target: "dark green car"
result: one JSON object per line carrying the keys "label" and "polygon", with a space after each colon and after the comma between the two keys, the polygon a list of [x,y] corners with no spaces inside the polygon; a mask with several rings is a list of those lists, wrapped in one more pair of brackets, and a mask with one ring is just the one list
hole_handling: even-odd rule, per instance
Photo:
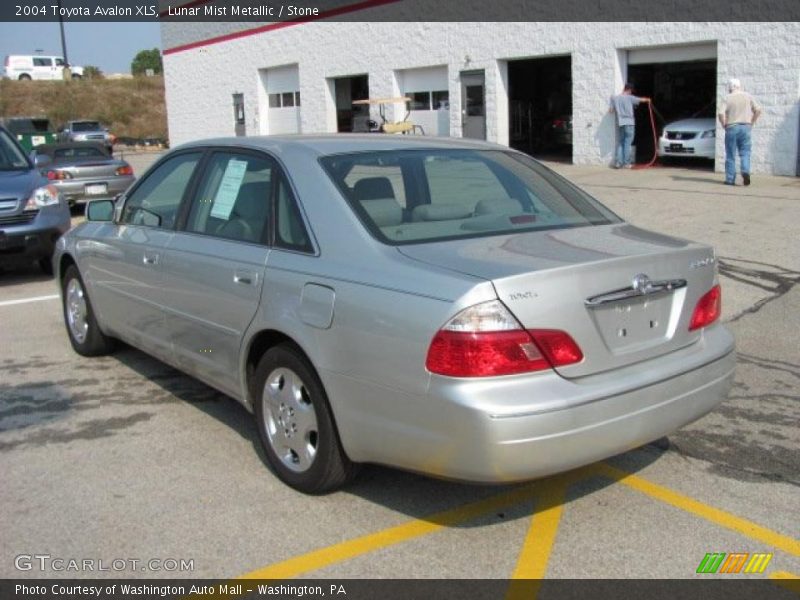
{"label": "dark green car", "polygon": [[18,142],[26,152],[30,152],[36,147],[43,144],[50,144],[56,142],[56,133],[51,126],[49,119],[45,117],[11,117],[3,120],[2,124],[12,133]]}

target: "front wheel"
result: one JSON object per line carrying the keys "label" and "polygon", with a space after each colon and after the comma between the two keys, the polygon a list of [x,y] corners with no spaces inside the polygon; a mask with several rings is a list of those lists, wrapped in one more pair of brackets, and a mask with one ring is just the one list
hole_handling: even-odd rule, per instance
{"label": "front wheel", "polygon": [[69,338],[72,346],[77,353],[84,356],[97,356],[109,353],[113,348],[113,339],[108,337],[99,329],[91,302],[86,292],[85,286],[76,265],[72,265],[67,268],[62,283],[62,296],[64,317]]}
{"label": "front wheel", "polygon": [[255,371],[255,416],[268,462],[275,474],[286,484],[304,493],[319,494],[331,491],[342,486],[355,476],[357,468],[347,457],[341,445],[323,386],[307,358],[294,346],[286,344],[269,349],[261,359]]}

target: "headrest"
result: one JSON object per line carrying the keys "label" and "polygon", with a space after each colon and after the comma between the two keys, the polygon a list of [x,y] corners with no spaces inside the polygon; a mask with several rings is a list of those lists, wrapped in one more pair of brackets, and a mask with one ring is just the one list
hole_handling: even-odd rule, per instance
{"label": "headrest", "polygon": [[474,212],[476,216],[488,214],[515,214],[523,211],[522,205],[517,200],[510,198],[497,198],[495,199],[482,199],[476,204]]}
{"label": "headrest", "polygon": [[402,209],[393,198],[382,198],[378,199],[362,201],[361,204],[377,227],[395,226],[402,223],[403,215]]}
{"label": "headrest", "polygon": [[390,180],[386,177],[369,177],[358,180],[353,189],[353,193],[356,200],[372,200],[382,198],[395,198],[394,192]]}
{"label": "headrest", "polygon": [[472,215],[471,208],[460,204],[423,204],[415,207],[412,212],[412,221],[435,221],[454,220],[468,218]]}

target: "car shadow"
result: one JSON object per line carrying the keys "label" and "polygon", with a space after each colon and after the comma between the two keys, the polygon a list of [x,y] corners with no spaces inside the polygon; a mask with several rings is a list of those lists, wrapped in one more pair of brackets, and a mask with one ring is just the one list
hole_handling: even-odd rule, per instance
{"label": "car shadow", "polygon": [[32,263],[30,264],[8,265],[0,266],[0,287],[10,286],[31,283],[44,282],[53,280],[53,276],[45,274],[37,264]]}
{"label": "car shadow", "polygon": [[[510,502],[507,507],[483,512],[475,518],[455,523],[443,513],[465,505],[531,487],[531,498],[535,496],[537,488],[549,489],[559,476],[545,478],[532,482],[504,485],[482,485],[446,480],[378,465],[364,464],[352,483],[334,494],[351,495],[402,514],[410,518],[451,527],[470,528],[530,516],[531,502]],[[165,391],[230,428],[247,441],[270,473],[265,476],[272,476],[253,417],[239,402],[133,348],[124,345],[112,356],[126,366],[158,385]],[[642,469],[656,461],[667,451],[668,444],[664,439],[611,459],[631,473]],[[565,499],[566,504],[611,485],[612,480],[591,476],[582,478],[570,486]],[[541,509],[545,504],[536,504]]]}

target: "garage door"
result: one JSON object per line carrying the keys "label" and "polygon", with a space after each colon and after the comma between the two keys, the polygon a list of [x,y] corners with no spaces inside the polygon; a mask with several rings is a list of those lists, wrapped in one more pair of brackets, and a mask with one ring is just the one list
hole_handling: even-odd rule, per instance
{"label": "garage door", "polygon": [[397,72],[399,88],[402,94],[412,99],[410,120],[416,124],[422,126],[426,135],[449,136],[449,125],[450,113],[448,72],[446,66],[437,66],[403,70]]}
{"label": "garage door", "polygon": [[674,62],[679,62],[716,59],[717,55],[716,43],[708,43],[706,44],[699,44],[676,46],[665,46],[634,49],[628,50],[628,65]]}
{"label": "garage door", "polygon": [[300,112],[299,69],[297,64],[266,69],[264,78],[268,105],[267,112],[267,122],[266,133],[273,134],[291,134],[300,132]]}

